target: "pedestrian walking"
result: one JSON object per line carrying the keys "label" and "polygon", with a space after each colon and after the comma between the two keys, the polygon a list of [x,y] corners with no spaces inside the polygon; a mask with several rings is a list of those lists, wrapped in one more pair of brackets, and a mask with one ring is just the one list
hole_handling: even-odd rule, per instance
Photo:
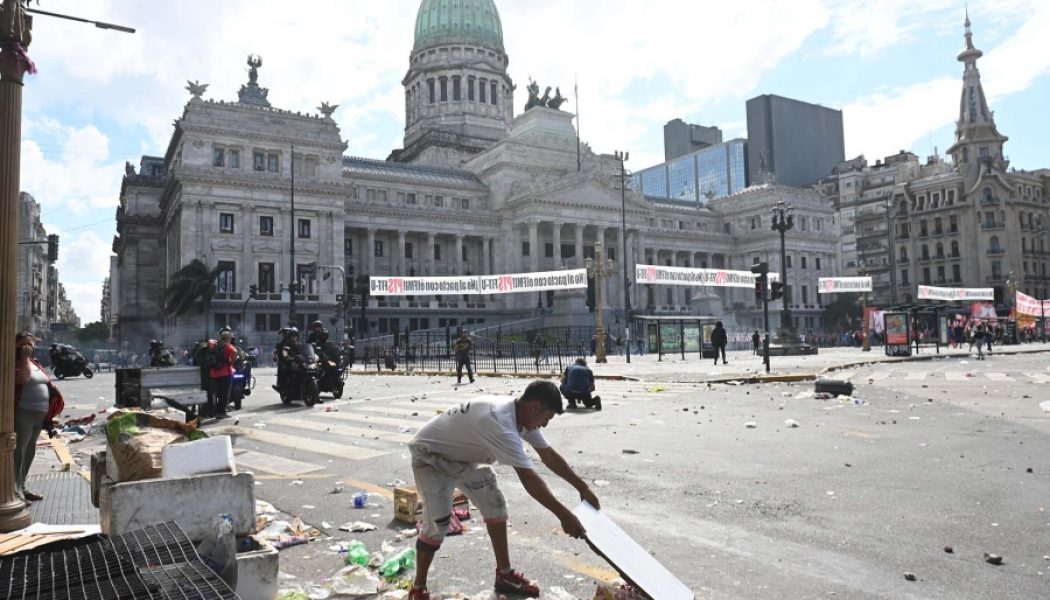
{"label": "pedestrian walking", "polygon": [[469,380],[470,383],[474,383],[474,375],[471,360],[471,355],[473,343],[469,336],[467,330],[461,330],[460,336],[456,341],[454,345],[456,360],[457,384],[462,384],[462,372],[464,367],[466,367]]}
{"label": "pedestrian walking", "polygon": [[758,330],[755,330],[751,337],[753,346],[753,354],[758,355],[761,353],[759,352],[761,341],[761,337]]}
{"label": "pedestrian walking", "polygon": [[984,338],[986,334],[986,325],[982,322],[978,321],[973,330],[973,341],[976,345],[978,353],[977,360],[984,360],[984,354],[983,350],[984,342]]}
{"label": "pedestrian walking", "polygon": [[720,353],[724,364],[727,364],[726,356],[725,352],[728,341],[727,333],[721,321],[717,321],[714,329],[711,334],[711,343],[715,350],[714,364],[718,365],[718,359]]}
{"label": "pedestrian walking", "polygon": [[600,396],[592,396],[592,392],[595,391],[595,382],[593,374],[585,359],[581,357],[576,359],[574,364],[567,366],[561,377],[561,384],[559,390],[568,402],[568,408],[576,410],[578,401],[583,403],[586,408],[602,409]]}
{"label": "pedestrian walking", "polygon": [[539,586],[511,567],[507,532],[508,508],[491,463],[497,462],[513,468],[526,491],[559,519],[564,532],[575,539],[585,537],[585,529],[570,509],[559,501],[538,473],[532,460],[525,452],[524,441],[529,443],[547,468],[575,488],[581,499],[599,509],[599,501],[588,485],[551,446],[542,433],[553,417],[564,410],[558,388],[550,381],[533,381],[519,398],[482,397],[449,409],[430,420],[409,442],[412,470],[423,507],[420,532],[416,541],[416,575],[407,600],[430,600],[427,581],[431,565],[447,534],[452,516],[453,488],[464,489],[482,515],[496,557],[495,588],[496,592],[535,597],[541,595]]}

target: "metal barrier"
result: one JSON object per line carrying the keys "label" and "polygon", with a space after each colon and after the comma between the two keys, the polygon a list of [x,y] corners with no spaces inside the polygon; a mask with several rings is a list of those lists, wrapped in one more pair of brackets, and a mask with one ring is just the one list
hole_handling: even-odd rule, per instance
{"label": "metal barrier", "polygon": [[[502,373],[544,373],[559,374],[577,358],[586,356],[579,346],[556,343],[545,345],[513,342],[474,341],[470,362],[475,371]],[[406,346],[370,345],[358,350],[358,358],[366,370],[374,369],[378,371],[395,369],[407,372],[418,371],[455,371],[457,366],[456,352],[442,342],[427,344],[414,344]]]}

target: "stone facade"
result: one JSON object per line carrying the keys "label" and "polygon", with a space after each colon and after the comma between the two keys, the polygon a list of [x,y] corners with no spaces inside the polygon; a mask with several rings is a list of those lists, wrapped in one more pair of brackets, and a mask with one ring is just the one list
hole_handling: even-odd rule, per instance
{"label": "stone facade", "polygon": [[18,331],[26,330],[40,337],[50,337],[49,330],[52,324],[64,323],[72,328],[79,327],[80,321],[73,308],[60,281],[57,268],[47,261],[47,233],[40,221],[40,206],[30,194],[22,192],[19,196],[19,217],[18,238],[20,243],[18,257],[19,263],[17,284],[16,321]]}

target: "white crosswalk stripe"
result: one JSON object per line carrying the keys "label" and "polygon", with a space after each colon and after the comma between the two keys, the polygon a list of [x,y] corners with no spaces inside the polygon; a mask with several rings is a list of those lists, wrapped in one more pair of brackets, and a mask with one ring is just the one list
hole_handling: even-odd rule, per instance
{"label": "white crosswalk stripe", "polygon": [[412,438],[412,434],[369,428],[335,424],[320,421],[321,418],[327,419],[337,413],[318,413],[318,420],[308,420],[283,417],[269,420],[268,424],[294,428],[304,428],[314,431],[323,431],[349,437],[361,437],[391,441],[401,443],[406,443]]}
{"label": "white crosswalk stripe", "polygon": [[986,372],[982,374],[989,379],[995,381],[999,381],[1008,382],[1013,381],[1009,374],[1005,373],[997,372]]}
{"label": "white crosswalk stripe", "polygon": [[1042,384],[1046,383],[1050,383],[1050,375],[1046,375],[1037,373],[1033,373],[1026,375],[1033,380],[1033,382]]}
{"label": "white crosswalk stripe", "polygon": [[273,445],[353,460],[364,460],[382,456],[388,452],[350,445],[345,443],[334,443],[316,439],[310,436],[302,435],[293,435],[257,429],[246,429],[242,434],[248,439]]}
{"label": "white crosswalk stripe", "polygon": [[972,378],[972,376],[970,376],[965,372],[945,372],[945,378],[950,381],[965,381]]}
{"label": "white crosswalk stripe", "polygon": [[911,381],[921,381],[925,379],[927,375],[927,371],[912,371],[905,374],[904,379]]}

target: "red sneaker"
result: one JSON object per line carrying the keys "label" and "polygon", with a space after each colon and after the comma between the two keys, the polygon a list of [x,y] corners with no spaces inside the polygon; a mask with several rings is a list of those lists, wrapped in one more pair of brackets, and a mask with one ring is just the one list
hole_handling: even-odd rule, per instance
{"label": "red sneaker", "polygon": [[540,588],[532,581],[524,577],[521,573],[512,570],[508,573],[504,574],[497,569],[496,571],[495,590],[502,593],[512,593],[519,594],[531,597],[538,597],[540,593]]}
{"label": "red sneaker", "polygon": [[420,589],[412,587],[410,591],[408,596],[408,600],[430,600],[430,596],[429,592],[425,589]]}

